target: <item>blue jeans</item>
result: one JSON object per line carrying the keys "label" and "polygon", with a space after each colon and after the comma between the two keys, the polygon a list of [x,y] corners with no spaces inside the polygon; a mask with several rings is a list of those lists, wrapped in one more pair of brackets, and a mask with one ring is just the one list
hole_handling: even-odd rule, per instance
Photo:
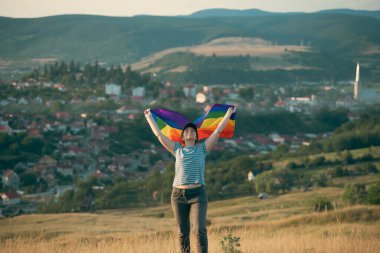
{"label": "blue jeans", "polygon": [[171,203],[174,214],[177,224],[179,228],[179,241],[181,253],[190,253],[190,213],[193,219],[193,228],[196,234],[197,244],[197,253],[208,253],[208,242],[206,224],[207,205],[208,205],[207,195],[204,185],[196,188],[190,189],[185,189],[173,188],[171,195]]}

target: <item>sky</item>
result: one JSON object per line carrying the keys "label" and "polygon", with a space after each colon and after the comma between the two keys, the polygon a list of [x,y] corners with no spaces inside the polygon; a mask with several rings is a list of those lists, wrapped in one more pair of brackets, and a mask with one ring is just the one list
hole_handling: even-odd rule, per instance
{"label": "sky", "polygon": [[187,15],[199,10],[214,8],[241,9],[250,9],[254,8],[267,11],[280,12],[291,12],[295,11],[308,12],[313,12],[328,9],[346,8],[359,10],[380,10],[380,0],[0,0],[0,16],[13,17],[40,17],[65,14],[89,14],[111,16],[157,15],[167,16],[182,15]]}

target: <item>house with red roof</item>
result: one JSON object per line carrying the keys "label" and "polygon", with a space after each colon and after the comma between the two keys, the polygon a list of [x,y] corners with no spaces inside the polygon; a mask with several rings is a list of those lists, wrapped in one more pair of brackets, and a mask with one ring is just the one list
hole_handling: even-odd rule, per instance
{"label": "house with red roof", "polygon": [[21,197],[17,192],[6,192],[1,194],[1,197],[3,205],[14,205],[20,203]]}
{"label": "house with red roof", "polygon": [[100,179],[108,179],[110,176],[109,175],[104,173],[100,170],[98,170],[100,169],[96,170],[96,172],[92,174],[92,176],[97,178]]}
{"label": "house with red roof", "polygon": [[65,91],[65,85],[64,84],[56,83],[58,84],[54,84],[54,88],[58,89],[60,91]]}
{"label": "house with red roof", "polygon": [[73,176],[74,174],[73,167],[69,165],[64,164],[57,166],[57,172],[58,172],[65,176]]}
{"label": "house with red roof", "polygon": [[174,96],[175,96],[176,92],[175,89],[169,87],[169,88],[160,89],[159,92],[159,98],[168,98]]}
{"label": "house with red roof", "polygon": [[9,134],[13,132],[12,131],[11,127],[10,127],[7,125],[0,125],[0,132]]}
{"label": "house with red roof", "polygon": [[285,100],[283,100],[280,96],[274,105],[275,107],[280,108],[284,108],[288,105],[287,104]]}
{"label": "house with red roof", "polygon": [[123,106],[116,110],[116,113],[121,114],[134,114],[139,113],[139,111],[136,107],[127,105]]}
{"label": "house with red roof", "polygon": [[60,139],[64,142],[72,142],[76,141],[80,139],[79,136],[75,135],[67,134],[65,135]]}
{"label": "house with red roof", "polygon": [[52,168],[56,168],[57,166],[57,160],[49,156],[45,156],[39,160],[39,164],[44,166],[47,167]]}
{"label": "house with red roof", "polygon": [[28,132],[28,136],[31,137],[40,138],[42,137],[41,133],[39,129],[33,128],[34,129],[29,129]]}
{"label": "house with red roof", "polygon": [[68,149],[68,153],[67,151],[66,155],[71,156],[77,156],[84,155],[86,152],[85,148],[76,146],[70,146]]}
{"label": "house with red roof", "polygon": [[56,114],[56,118],[59,119],[66,120],[66,121],[70,119],[70,114],[67,112],[57,112]]}

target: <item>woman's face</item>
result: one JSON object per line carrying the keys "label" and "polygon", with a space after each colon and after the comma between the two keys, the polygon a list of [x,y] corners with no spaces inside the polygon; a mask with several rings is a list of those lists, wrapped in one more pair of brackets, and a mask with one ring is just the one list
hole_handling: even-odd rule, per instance
{"label": "woman's face", "polygon": [[197,140],[196,130],[191,127],[186,128],[183,132],[183,140],[195,140],[193,141]]}

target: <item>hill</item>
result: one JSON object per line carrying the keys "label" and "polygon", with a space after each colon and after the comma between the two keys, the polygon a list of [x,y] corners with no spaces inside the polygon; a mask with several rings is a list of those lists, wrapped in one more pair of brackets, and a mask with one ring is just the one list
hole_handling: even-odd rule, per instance
{"label": "hill", "polygon": [[[224,57],[239,56],[246,56],[266,58],[271,58],[273,62],[268,62],[266,66],[262,64],[254,66],[258,69],[264,70],[280,68],[297,68],[296,64],[292,63],[288,66],[281,66],[272,63],[277,60],[280,61],[287,54],[291,52],[307,52],[312,49],[306,46],[296,45],[274,45],[269,41],[258,38],[249,38],[235,37],[229,38],[225,37],[212,40],[210,42],[194,46],[174,48],[161,51],[147,57],[144,57],[141,61],[134,63],[131,67],[135,70],[155,71],[147,69],[147,67],[154,66],[156,62],[172,54],[183,52],[194,54],[198,56],[213,56],[217,57],[220,56]],[[169,72],[174,70],[168,69]],[[303,68],[301,65],[299,68]]]}
{"label": "hill", "polygon": [[[197,82],[212,84],[251,83],[260,83],[293,82],[297,79],[301,81],[313,81],[329,79],[348,80],[352,74],[355,65],[349,61],[325,52],[321,52],[309,45],[303,45],[303,39],[300,45],[287,44],[279,45],[270,41],[257,38],[235,37],[216,38],[203,44],[193,46],[172,48],[155,53],[133,64],[131,68],[144,73],[148,72],[157,74],[161,80],[180,83]],[[366,69],[366,80],[376,77]]]}
{"label": "hill", "polygon": [[[239,238],[240,244],[229,244],[232,248],[247,252],[308,252],[311,248],[317,252],[377,252],[379,245],[378,235],[379,233],[380,207],[374,206],[347,206],[343,203],[339,203],[336,210],[320,213],[312,212],[315,196],[323,195],[338,201],[342,190],[335,188],[325,188],[303,193],[293,193],[264,200],[248,197],[213,202],[209,203],[208,220],[209,249],[213,252],[222,252],[221,241],[228,243],[229,239]],[[170,206],[166,205],[161,207],[130,210],[113,210],[94,213],[81,213],[30,215],[19,216],[14,218],[0,219],[0,241],[5,252],[71,252],[176,252],[177,246],[175,223]],[[192,236],[192,247],[195,247],[195,241]]]}
{"label": "hill", "polygon": [[[270,16],[268,15],[275,16],[279,16],[299,14],[307,14],[304,12],[270,12],[257,9],[238,10],[228,9],[208,9],[195,12],[190,15],[192,17],[204,17],[227,16]],[[355,10],[349,9],[332,9],[330,10],[324,10],[316,12],[318,13],[343,14],[350,15],[362,16],[373,17],[379,19],[380,17],[380,11]]]}
{"label": "hill", "polygon": [[378,34],[373,32],[379,27],[380,21],[373,18],[359,16],[335,14],[314,13],[316,14],[296,14],[280,16],[208,17],[204,18],[145,16],[127,17],[114,17],[79,15],[69,15],[27,19],[0,18],[0,57],[3,67],[15,62],[28,60],[35,62],[76,59],[85,62],[97,60],[106,64],[132,63],[153,53],[170,48],[197,45],[209,42],[213,39],[227,37],[253,37],[275,42],[279,45],[299,45],[302,39],[318,49],[346,56],[361,55],[367,52],[379,52],[380,38]]}

